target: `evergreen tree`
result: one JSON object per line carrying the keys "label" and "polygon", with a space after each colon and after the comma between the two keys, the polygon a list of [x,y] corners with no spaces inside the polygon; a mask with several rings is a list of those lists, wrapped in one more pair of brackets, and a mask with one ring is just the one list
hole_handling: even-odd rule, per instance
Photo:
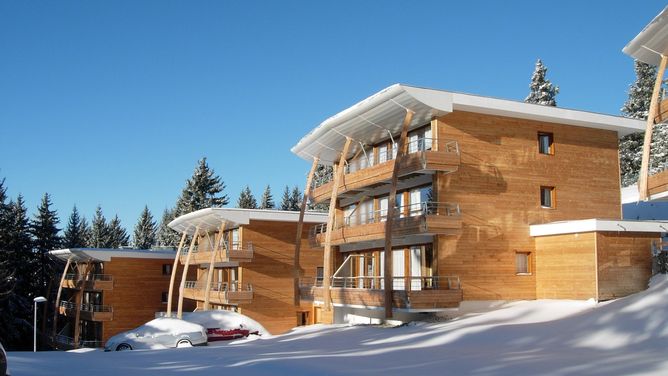
{"label": "evergreen tree", "polygon": [[238,208],[255,209],[257,208],[257,202],[252,193],[248,185],[241,191],[238,201],[237,206]]}
{"label": "evergreen tree", "polygon": [[267,185],[263,193],[261,200],[260,209],[273,209],[275,208],[275,204],[273,200],[273,196],[272,196],[270,187],[271,186]]}
{"label": "evergreen tree", "polygon": [[536,63],[534,72],[531,79],[529,95],[525,98],[525,102],[552,106],[556,106],[556,96],[559,92],[559,87],[553,85],[550,81],[546,79],[547,67],[545,67],[539,58]]}
{"label": "evergreen tree", "polygon": [[113,219],[109,222],[108,226],[109,242],[106,247],[113,248],[118,248],[129,245],[129,236],[124,228],[122,227],[121,222],[116,214]]}
{"label": "evergreen tree", "polygon": [[157,233],[156,223],[153,219],[152,214],[146,205],[134,229],[133,240],[133,247],[137,249],[150,249],[156,242],[156,231]]}
{"label": "evergreen tree", "polygon": [[110,238],[109,227],[107,223],[106,219],[103,214],[101,207],[98,205],[96,209],[95,215],[93,218],[88,236],[87,243],[87,247],[96,248],[106,248],[110,247],[111,240]]}
{"label": "evergreen tree", "polygon": [[325,165],[318,164],[314,173],[313,180],[313,184],[315,187],[320,186],[332,180],[333,178],[333,167]]}
{"label": "evergreen tree", "polygon": [[214,207],[221,207],[228,204],[228,198],[226,194],[221,194],[224,190],[225,186],[220,177],[215,174],[214,170],[209,167],[206,161],[206,158],[202,158],[195,169],[191,178],[188,179],[177,202],[175,216],[179,216],[188,213],[205,208]]}
{"label": "evergreen tree", "polygon": [[85,218],[81,217],[75,204],[72,210],[64,231],[63,244],[64,248],[78,248],[85,247],[88,234],[87,222],[86,222]]}
{"label": "evergreen tree", "polygon": [[622,107],[621,111],[625,116],[637,119],[646,119],[648,114],[654,85],[656,80],[657,70],[654,66],[635,60],[634,67],[636,75],[636,80],[629,88],[627,100]]}
{"label": "evergreen tree", "polygon": [[289,208],[288,210],[295,211],[300,211],[301,209],[302,194],[299,188],[295,185],[291,193],[289,203],[290,203]]}
{"label": "evergreen tree", "polygon": [[166,208],[163,213],[162,217],[157,233],[157,245],[160,246],[173,247],[177,247],[180,240],[180,235],[175,231],[168,227],[168,225],[175,217],[175,209],[170,209]]}
{"label": "evergreen tree", "polygon": [[286,184],[282,197],[280,207],[281,210],[291,210],[291,199],[290,190],[288,186]]}
{"label": "evergreen tree", "polygon": [[30,230],[33,237],[34,249],[39,263],[38,286],[38,290],[44,295],[48,295],[46,289],[49,282],[54,276],[56,271],[54,261],[47,256],[49,251],[60,248],[62,238],[58,235],[60,230],[57,226],[60,221],[56,211],[51,209],[52,204],[49,194],[45,192],[37,212],[30,224]]}

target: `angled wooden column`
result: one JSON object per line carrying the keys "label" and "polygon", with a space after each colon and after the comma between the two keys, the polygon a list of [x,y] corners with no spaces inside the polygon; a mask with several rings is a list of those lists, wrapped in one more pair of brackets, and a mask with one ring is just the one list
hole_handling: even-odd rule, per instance
{"label": "angled wooden column", "polygon": [[388,199],[387,218],[385,224],[384,268],[384,305],[386,318],[392,318],[393,293],[392,236],[392,227],[395,215],[396,198],[398,178],[398,174],[400,163],[404,156],[406,151],[406,143],[408,128],[415,113],[407,109],[403,124],[400,138],[397,145],[398,149],[393,168],[390,191]]}
{"label": "angled wooden column", "polygon": [[183,294],[189,266],[192,252],[194,248],[196,242],[198,242],[199,230],[199,226],[197,226],[193,235],[186,258],[186,260],[182,274],[182,277],[179,288],[179,298],[177,308],[177,318],[181,319],[182,317],[183,300],[184,298]]}
{"label": "angled wooden column", "polygon": [[301,268],[300,263],[300,259],[301,243],[303,227],[304,217],[308,199],[310,193],[313,177],[319,161],[319,157],[314,157],[311,169],[308,175],[301,205],[299,219],[297,223],[295,246],[293,265],[294,291],[294,305],[299,308],[300,304],[299,281]]}
{"label": "angled wooden column", "polygon": [[84,283],[81,285],[80,289],[77,290],[77,294],[75,300],[75,313],[73,343],[74,341],[74,349],[79,348],[80,330],[80,314],[82,302],[83,298],[85,281],[87,281],[90,271],[92,268],[91,263],[89,260],[86,264],[83,275],[83,279]]}
{"label": "angled wooden column", "polygon": [[656,78],[647,119],[647,123],[644,138],[642,159],[638,182],[639,196],[640,200],[647,200],[649,197],[648,181],[649,173],[650,152],[654,122],[657,115],[659,95],[664,74],[668,60],[667,56],[662,55]]}
{"label": "angled wooden column", "polygon": [[325,240],[323,256],[323,289],[324,311],[331,311],[330,281],[332,270],[331,239],[334,228],[335,216],[339,184],[345,170],[344,165],[346,158],[352,139],[347,136],[338,164],[334,173],[334,178],[330,200],[328,215],[327,230],[325,236]]}
{"label": "angled wooden column", "polygon": [[51,340],[55,341],[55,337],[57,333],[57,324],[59,313],[60,297],[61,299],[62,287],[64,281],[72,260],[72,256],[68,258],[68,259],[60,280],[60,284],[59,284],[55,301],[55,307],[54,311],[52,335],[53,339]]}
{"label": "angled wooden column", "polygon": [[208,239],[211,246],[211,255],[209,261],[209,265],[207,275],[207,279],[205,287],[205,292],[204,294],[205,298],[203,310],[210,310],[210,293],[211,287],[214,268],[215,258],[216,253],[217,255],[217,247],[223,234],[224,229],[225,225],[225,221],[222,221],[219,231],[218,235],[214,236],[214,244],[211,244],[210,239],[208,233],[207,234]]}
{"label": "angled wooden column", "polygon": [[173,289],[179,261],[181,252],[187,235],[184,231],[180,240],[176,253],[171,272],[170,281],[167,304],[166,317],[171,317],[171,310],[173,298]]}

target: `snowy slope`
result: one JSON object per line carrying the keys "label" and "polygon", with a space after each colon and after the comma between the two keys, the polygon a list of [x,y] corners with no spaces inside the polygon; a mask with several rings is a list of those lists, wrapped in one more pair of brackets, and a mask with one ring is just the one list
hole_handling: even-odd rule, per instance
{"label": "snowy slope", "polygon": [[314,326],[298,328],[287,334],[253,341],[239,341],[219,346],[196,348],[105,353],[99,351],[79,352],[9,353],[12,375],[90,375],[93,369],[96,375],[187,375],[230,374],[234,372],[243,375],[287,374],[293,375],[332,374],[446,374],[508,375],[512,374],[571,375],[628,375],[633,374],[668,375],[668,278],[659,276],[647,291],[622,299],[598,305],[592,302],[544,300],[511,303],[491,312],[467,315],[447,322],[414,324],[395,328],[363,326]]}

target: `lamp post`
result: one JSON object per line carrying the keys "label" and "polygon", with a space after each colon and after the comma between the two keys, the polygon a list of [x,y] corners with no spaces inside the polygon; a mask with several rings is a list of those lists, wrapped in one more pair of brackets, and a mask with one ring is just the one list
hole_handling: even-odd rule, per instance
{"label": "lamp post", "polygon": [[32,351],[36,352],[37,348],[37,304],[39,303],[43,303],[47,301],[47,299],[42,296],[39,296],[33,299],[34,303],[34,326],[33,324],[34,332],[34,350]]}

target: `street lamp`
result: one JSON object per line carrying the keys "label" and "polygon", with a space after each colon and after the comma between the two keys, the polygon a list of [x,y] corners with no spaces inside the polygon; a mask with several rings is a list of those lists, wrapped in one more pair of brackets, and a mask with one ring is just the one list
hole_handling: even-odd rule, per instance
{"label": "street lamp", "polygon": [[34,332],[34,350],[32,351],[36,352],[37,348],[37,304],[46,302],[47,300],[44,296],[40,296],[33,299],[34,303],[34,326],[33,324]]}

